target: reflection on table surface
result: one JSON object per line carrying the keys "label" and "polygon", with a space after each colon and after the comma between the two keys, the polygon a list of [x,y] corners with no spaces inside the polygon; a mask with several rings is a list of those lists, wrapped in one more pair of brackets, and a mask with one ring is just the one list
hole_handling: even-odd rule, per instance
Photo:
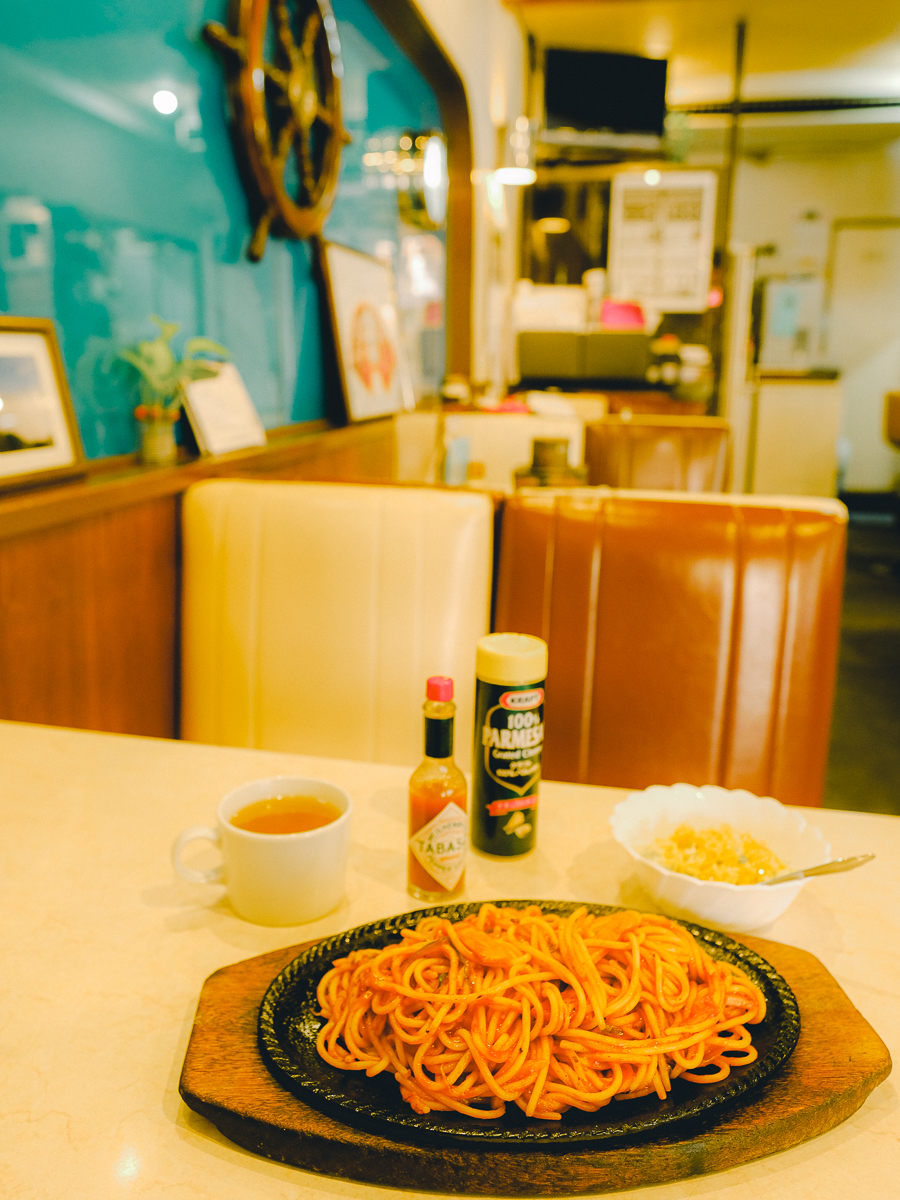
{"label": "reflection on table surface", "polygon": [[[182,1103],[176,1089],[199,990],[207,975],[227,963],[417,907],[405,892],[406,784],[411,769],[13,724],[0,723],[4,977],[8,985],[0,1103],[3,1125],[0,1166],[4,1194],[39,1198],[136,1196],[206,1198],[363,1195],[372,1189],[270,1162],[238,1149]],[[346,895],[338,910],[309,925],[280,930],[249,925],[232,914],[218,885],[192,885],[175,879],[169,861],[170,844],[181,828],[211,821],[220,795],[241,782],[280,772],[326,778],[350,791],[356,807]],[[900,989],[900,818],[827,810],[809,810],[838,855],[877,850],[878,858],[857,872],[811,880],[794,905],[762,935],[806,949],[817,955],[897,1056]],[[631,882],[628,858],[611,839],[607,817],[624,792],[547,782],[542,786],[537,851],[522,861],[503,862],[471,857],[465,899],[546,898],[648,906]],[[874,1199],[892,1194],[900,1162],[900,1110],[889,1078],[850,1120],[813,1142],[719,1175],[628,1194],[677,1200],[698,1196],[829,1200],[858,1190]],[[215,851],[198,853],[198,865],[213,865]]]}

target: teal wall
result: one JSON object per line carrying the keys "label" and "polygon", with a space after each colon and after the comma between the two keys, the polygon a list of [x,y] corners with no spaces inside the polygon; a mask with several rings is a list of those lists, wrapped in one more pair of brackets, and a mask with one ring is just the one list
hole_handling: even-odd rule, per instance
{"label": "teal wall", "polygon": [[[201,333],[229,346],[267,427],[320,417],[325,410],[319,306],[307,243],[270,240],[261,264],[251,264],[244,254],[250,231],[225,119],[223,79],[219,61],[199,38],[204,21],[225,19],[226,0],[42,0],[0,0],[0,312],[55,318],[86,453],[93,458],[135,449],[132,383],[117,357],[118,349],[155,332],[147,319],[152,312],[181,325],[180,339]],[[433,92],[361,0],[333,0],[344,57],[344,122],[354,141],[344,151],[338,197],[326,226],[326,236],[370,253],[379,241],[399,242],[396,195],[362,172],[366,137],[441,126]],[[155,112],[151,96],[163,87],[179,96],[179,109],[169,117]]]}

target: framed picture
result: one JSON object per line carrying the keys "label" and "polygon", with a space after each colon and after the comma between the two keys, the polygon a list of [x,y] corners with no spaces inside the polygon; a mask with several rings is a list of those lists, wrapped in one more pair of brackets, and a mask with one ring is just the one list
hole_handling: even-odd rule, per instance
{"label": "framed picture", "polygon": [[335,243],[321,242],[320,259],[328,298],[338,362],[348,419],[358,421],[384,416],[415,407],[411,376],[400,336],[393,275],[390,267],[375,258]]}
{"label": "framed picture", "polygon": [[85,473],[86,464],[53,324],[49,319],[0,315],[0,490]]}

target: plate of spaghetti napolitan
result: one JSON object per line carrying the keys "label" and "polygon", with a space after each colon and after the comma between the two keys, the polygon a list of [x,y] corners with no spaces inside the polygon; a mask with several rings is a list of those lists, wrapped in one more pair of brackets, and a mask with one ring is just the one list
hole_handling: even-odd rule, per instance
{"label": "plate of spaghetti napolitan", "polygon": [[276,1079],[305,1103],[341,1121],[400,1140],[420,1139],[504,1147],[575,1145],[644,1134],[671,1123],[701,1118],[758,1088],[785,1064],[800,1037],[800,1013],[788,983],[759,955],[721,933],[658,915],[594,904],[518,900],[462,904],[418,910],[328,937],[299,955],[271,984],[260,1007],[258,1033],[262,1058]]}

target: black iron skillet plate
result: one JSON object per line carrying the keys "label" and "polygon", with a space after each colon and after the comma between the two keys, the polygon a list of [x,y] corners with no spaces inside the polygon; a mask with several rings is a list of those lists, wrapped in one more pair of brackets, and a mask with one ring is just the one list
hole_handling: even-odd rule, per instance
{"label": "black iron skillet plate", "polygon": [[[800,1014],[795,996],[783,978],[758,954],[720,933],[681,921],[712,957],[740,966],[764,993],[767,1004],[766,1020],[750,1028],[759,1058],[747,1068],[737,1068],[722,1082],[700,1085],[676,1079],[665,1102],[654,1096],[611,1103],[594,1114],[571,1109],[558,1122],[526,1118],[517,1105],[509,1105],[502,1119],[486,1121],[447,1111],[419,1115],[402,1099],[395,1079],[386,1072],[369,1079],[364,1072],[340,1071],[322,1060],[316,1051],[316,1036],[323,1023],[315,996],[318,982],[335,960],[361,948],[380,948],[399,939],[401,929],[412,928],[425,916],[439,915],[455,922],[479,910],[480,902],[418,910],[361,926],[319,942],[290,963],[271,984],[260,1007],[258,1034],[263,1061],[278,1081],[307,1104],[343,1122],[395,1139],[491,1146],[501,1149],[578,1146],[616,1138],[636,1139],[669,1124],[703,1117],[756,1089],[785,1063],[796,1046],[800,1030]],[[544,911],[564,916],[583,906],[598,916],[622,910],[611,906],[567,902],[518,900],[494,902],[497,906],[523,908],[536,903]]]}

